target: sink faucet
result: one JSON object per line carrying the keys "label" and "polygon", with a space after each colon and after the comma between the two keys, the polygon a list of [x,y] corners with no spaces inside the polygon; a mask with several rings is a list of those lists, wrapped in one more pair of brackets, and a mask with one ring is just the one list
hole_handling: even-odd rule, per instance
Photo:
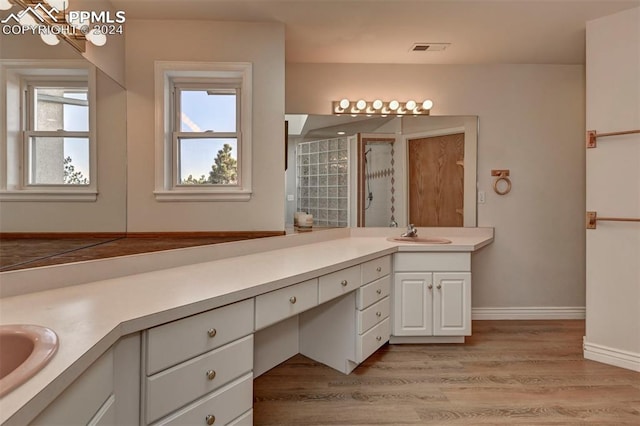
{"label": "sink faucet", "polygon": [[409,224],[405,233],[401,234],[401,237],[416,237],[418,236],[418,232],[414,225],[413,224]]}

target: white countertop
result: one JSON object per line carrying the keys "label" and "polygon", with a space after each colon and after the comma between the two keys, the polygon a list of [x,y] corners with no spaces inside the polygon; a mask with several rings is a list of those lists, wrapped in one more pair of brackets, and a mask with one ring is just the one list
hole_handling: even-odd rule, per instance
{"label": "white countertop", "polygon": [[[285,236],[264,239],[259,243],[248,241],[225,244],[227,252],[242,251],[243,244],[251,251],[255,251],[256,243],[263,250],[248,254],[193,264],[30,293],[0,299],[0,324],[35,324],[51,328],[58,335],[60,343],[58,351],[46,367],[27,382],[0,399],[0,423],[26,423],[47,405],[101,355],[122,336],[187,316],[248,298],[398,251],[453,251],[472,252],[493,242],[493,228],[446,228],[454,231],[437,235],[450,239],[452,244],[424,245],[390,242],[385,237],[398,234],[398,229],[381,228],[369,231],[361,230],[342,231],[333,234],[347,237],[327,240],[319,231],[317,237],[309,236],[299,240],[302,245],[268,250],[269,246],[280,247]],[[197,253],[192,249],[171,250],[177,257],[186,250]],[[422,236],[431,236],[428,228],[420,230]],[[156,254],[160,258],[167,256],[167,252]],[[104,263],[113,266],[113,260]]]}

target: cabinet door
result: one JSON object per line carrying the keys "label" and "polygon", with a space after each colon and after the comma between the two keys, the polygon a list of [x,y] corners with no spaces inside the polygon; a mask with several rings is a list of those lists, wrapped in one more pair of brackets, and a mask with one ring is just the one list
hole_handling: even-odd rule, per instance
{"label": "cabinet door", "polygon": [[433,335],[433,317],[432,313],[433,291],[433,273],[403,272],[401,273],[396,273],[394,277],[394,287],[393,294],[394,298],[393,307],[393,335],[400,336],[429,336]]}
{"label": "cabinet door", "polygon": [[434,300],[433,307],[434,311],[433,320],[434,318],[433,330],[435,336],[462,336],[471,335],[471,273],[433,273],[434,289]]}

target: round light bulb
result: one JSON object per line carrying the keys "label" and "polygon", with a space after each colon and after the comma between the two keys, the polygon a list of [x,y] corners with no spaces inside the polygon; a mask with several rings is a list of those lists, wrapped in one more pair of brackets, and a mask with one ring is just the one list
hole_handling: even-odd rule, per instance
{"label": "round light bulb", "polygon": [[30,14],[26,13],[24,13],[19,19],[19,23],[23,26],[27,26],[29,27],[38,25],[34,18]]}
{"label": "round light bulb", "polygon": [[7,0],[0,0],[0,10],[7,10],[11,9],[13,5]]}
{"label": "round light bulb", "polygon": [[54,34],[42,32],[40,36],[44,43],[48,45],[54,46],[58,44],[59,44],[60,41],[58,37]]}
{"label": "round light bulb", "polygon": [[366,107],[366,101],[365,101],[361,99],[356,102],[356,108],[359,110],[364,110]]}
{"label": "round light bulb", "polygon": [[339,104],[340,108],[345,109],[349,107],[350,103],[350,102],[347,98],[340,100]]}
{"label": "round light bulb", "polygon": [[408,100],[405,105],[407,110],[413,110],[416,108],[417,104],[414,100]]}
{"label": "round light bulb", "polygon": [[431,100],[427,99],[422,104],[422,108],[425,110],[429,110],[433,107],[433,103]]}
{"label": "round light bulb", "polygon": [[93,44],[97,46],[102,46],[106,44],[107,38],[105,34],[101,33],[98,29],[96,29],[89,31],[86,35],[86,39],[90,41]]}
{"label": "round light bulb", "polygon": [[397,100],[393,100],[389,102],[389,109],[393,111],[397,110],[399,107],[399,102]]}
{"label": "round light bulb", "polygon": [[372,106],[375,110],[379,110],[382,109],[383,105],[383,102],[379,99],[377,99],[373,101]]}

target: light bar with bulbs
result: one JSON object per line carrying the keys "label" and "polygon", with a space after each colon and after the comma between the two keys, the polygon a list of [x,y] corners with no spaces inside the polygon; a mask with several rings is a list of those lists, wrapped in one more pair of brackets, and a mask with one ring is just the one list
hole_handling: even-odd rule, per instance
{"label": "light bar with bulbs", "polygon": [[409,100],[405,102],[400,102],[396,100],[384,101],[378,99],[371,101],[366,101],[362,99],[356,101],[352,101],[346,98],[339,101],[332,101],[333,114],[365,115],[429,115],[430,111],[433,106],[433,102],[427,99],[420,103],[413,100]]}
{"label": "light bar with bulbs", "polygon": [[48,28],[48,31],[40,32],[40,36],[44,43],[51,45],[57,45],[61,39],[66,41],[81,53],[85,51],[85,40],[96,46],[103,46],[108,38],[96,28],[91,29],[91,22],[77,18],[71,20],[66,13],[69,7],[69,0],[0,0],[0,10],[8,10],[15,5],[24,11],[21,15],[19,22],[22,26],[33,27],[41,26]]}

